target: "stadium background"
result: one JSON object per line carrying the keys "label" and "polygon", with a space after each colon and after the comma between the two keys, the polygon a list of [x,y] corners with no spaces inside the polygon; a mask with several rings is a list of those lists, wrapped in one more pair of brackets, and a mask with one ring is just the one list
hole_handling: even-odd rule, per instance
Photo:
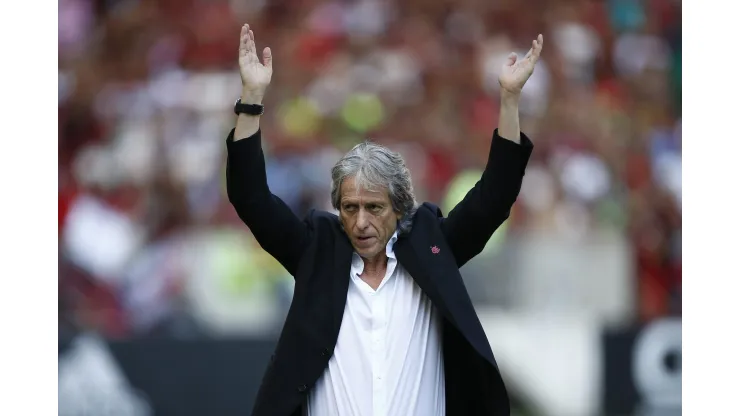
{"label": "stadium background", "polygon": [[498,112],[497,71],[509,51],[524,52],[538,32],[545,36],[544,56],[524,90],[521,128],[533,138],[535,148],[520,197],[510,218],[481,255],[461,270],[520,415],[594,415],[681,414],[681,2],[674,0],[59,0],[59,415],[234,415],[247,413],[291,298],[292,279],[259,247],[234,213],[224,194],[225,137],[235,120],[231,108],[241,89],[236,64],[239,26],[246,21],[254,28],[258,48],[272,47],[275,69],[263,119],[270,187],[300,215],[310,207],[328,208],[329,168],[353,144],[368,137],[402,152],[411,168],[418,199],[439,203],[446,212],[472,184],[483,166]]}

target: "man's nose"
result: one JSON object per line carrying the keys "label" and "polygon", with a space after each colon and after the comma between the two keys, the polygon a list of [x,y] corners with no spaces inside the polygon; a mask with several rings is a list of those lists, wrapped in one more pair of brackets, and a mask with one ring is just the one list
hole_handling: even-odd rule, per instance
{"label": "man's nose", "polygon": [[367,213],[364,209],[360,209],[358,213],[356,225],[359,230],[364,230],[369,226],[370,222],[369,213]]}

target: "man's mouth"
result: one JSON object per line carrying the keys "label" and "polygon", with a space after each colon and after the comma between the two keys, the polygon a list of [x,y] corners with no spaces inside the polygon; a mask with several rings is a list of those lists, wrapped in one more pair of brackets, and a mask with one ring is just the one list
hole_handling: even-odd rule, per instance
{"label": "man's mouth", "polygon": [[373,244],[375,237],[373,236],[358,236],[357,239],[357,245],[363,247],[368,247]]}

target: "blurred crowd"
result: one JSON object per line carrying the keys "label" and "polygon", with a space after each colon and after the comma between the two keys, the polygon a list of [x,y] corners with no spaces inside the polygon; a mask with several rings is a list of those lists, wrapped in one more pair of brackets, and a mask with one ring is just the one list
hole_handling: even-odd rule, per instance
{"label": "blurred crowd", "polygon": [[262,124],[270,188],[301,216],[310,207],[329,209],[329,169],[342,153],[361,140],[371,139],[403,153],[412,172],[418,200],[439,203],[445,212],[471,187],[484,165],[498,114],[498,71],[511,50],[523,56],[539,32],[545,37],[542,59],[522,94],[522,129],[536,145],[520,196],[505,233],[540,228],[572,240],[596,230],[616,230],[629,240],[639,320],[681,313],[681,0],[59,0],[59,333],[90,327],[109,336],[219,334],[245,331],[269,333],[278,329],[291,298],[292,278],[258,246],[229,204],[224,189],[225,137],[236,121],[231,108],[240,91],[237,58],[240,26],[247,21],[254,30],[258,49],[270,45],[274,58],[274,75],[265,100],[266,110]]}

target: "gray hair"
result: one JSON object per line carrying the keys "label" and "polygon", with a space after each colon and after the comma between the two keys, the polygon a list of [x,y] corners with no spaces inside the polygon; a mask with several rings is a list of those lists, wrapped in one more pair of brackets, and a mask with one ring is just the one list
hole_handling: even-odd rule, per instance
{"label": "gray hair", "polygon": [[354,177],[356,186],[369,190],[385,189],[388,193],[394,211],[402,214],[398,225],[400,234],[410,232],[414,215],[418,207],[414,194],[410,173],[401,155],[381,145],[366,141],[355,146],[335,164],[331,171],[332,182],[331,195],[332,206],[339,211],[341,196],[340,190],[342,182],[347,178]]}

